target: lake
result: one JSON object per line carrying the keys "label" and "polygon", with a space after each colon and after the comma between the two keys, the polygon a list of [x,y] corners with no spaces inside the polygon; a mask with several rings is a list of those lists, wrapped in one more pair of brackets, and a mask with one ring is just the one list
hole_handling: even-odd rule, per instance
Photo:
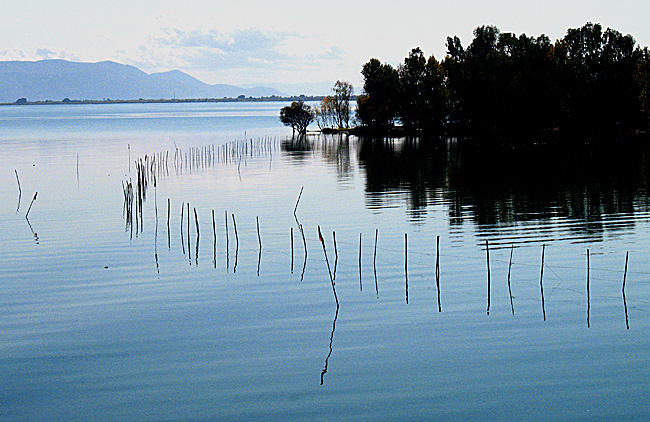
{"label": "lake", "polygon": [[607,150],[530,147],[514,150],[471,150],[455,142],[310,135],[306,141],[295,141],[277,119],[282,103],[239,103],[0,106],[0,252],[0,420],[141,420],[164,421],[223,420],[644,420],[650,418],[650,260],[650,146],[642,144],[618,145]]}

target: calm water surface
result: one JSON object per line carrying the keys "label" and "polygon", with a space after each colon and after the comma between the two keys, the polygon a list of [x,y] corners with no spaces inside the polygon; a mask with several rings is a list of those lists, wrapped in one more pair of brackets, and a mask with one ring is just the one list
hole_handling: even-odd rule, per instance
{"label": "calm water surface", "polygon": [[[291,142],[277,118],[281,103],[185,104],[6,107],[0,108],[0,379],[0,420],[513,420],[644,420],[650,418],[650,328],[648,146],[627,146],[608,151],[555,151],[537,147],[522,151],[470,152],[455,144],[312,137],[306,142]],[[139,160],[148,165],[146,199],[132,214],[126,213],[123,186],[136,183]],[[327,261],[318,234],[319,225],[326,245]]]}

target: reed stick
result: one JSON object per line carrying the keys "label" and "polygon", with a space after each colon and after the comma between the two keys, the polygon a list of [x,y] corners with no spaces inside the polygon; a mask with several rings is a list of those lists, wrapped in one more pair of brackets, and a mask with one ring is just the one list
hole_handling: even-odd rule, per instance
{"label": "reed stick", "polygon": [[510,257],[508,271],[507,282],[510,300],[511,308],[511,312],[513,316],[515,313],[513,301],[513,299],[511,287],[511,274],[512,262],[514,247],[514,245],[511,245]]}
{"label": "reed stick", "polygon": [[406,304],[410,303],[409,302],[408,291],[408,246],[407,233],[405,233],[404,236],[404,264],[405,284]]}
{"label": "reed stick", "polygon": [[293,212],[293,213],[295,217],[296,213],[301,196],[303,192],[304,186],[302,186]]}
{"label": "reed stick", "polygon": [[489,247],[489,242],[490,241],[486,240],[486,250],[487,272],[487,308],[486,312],[488,316],[490,312],[491,300],[491,275],[490,268]]}
{"label": "reed stick", "polygon": [[360,233],[359,236],[359,250],[358,259],[359,279],[360,290],[361,292],[363,288],[362,283],[362,233]]}
{"label": "reed stick", "polygon": [[320,229],[320,226],[318,226],[318,233],[320,242],[321,242],[329,274],[334,297],[336,302],[337,310],[339,307],[339,303],[335,288],[335,284],[327,255],[326,249],[325,242]]}
{"label": "reed stick", "polygon": [[16,213],[18,213],[19,212],[22,194],[22,191],[20,182],[18,174],[16,168],[15,170],[15,174],[18,186],[19,194],[18,203]]}
{"label": "reed stick", "polygon": [[441,303],[440,280],[440,236],[437,236],[436,241],[436,266],[435,270],[436,280],[436,285],[438,304],[438,311],[441,312]]}
{"label": "reed stick", "polygon": [[377,276],[376,261],[377,253],[378,233],[378,228],[376,228],[375,233],[374,247],[373,260],[373,268],[375,287],[377,297],[378,295],[378,285]]}
{"label": "reed stick", "polygon": [[233,212],[232,217],[234,231],[236,238],[236,242],[237,248],[238,250],[239,241],[238,237],[238,233],[236,224],[235,217],[234,213]]}
{"label": "reed stick", "polygon": [[587,306],[587,326],[589,329],[590,325],[590,250],[588,249],[586,250],[587,264],[586,284]]}
{"label": "reed stick", "polygon": [[626,281],[627,271],[628,267],[628,263],[629,251],[626,252],[625,268],[622,287],[622,294],[624,305],[625,315],[626,325],[626,329],[629,330],[629,321],[627,304],[625,291]]}
{"label": "reed stick", "polygon": [[335,256],[335,261],[334,266],[333,277],[336,281],[336,275],[338,263],[338,253],[336,240],[336,236],[335,231],[332,232],[333,236],[333,241]]}
{"label": "reed stick", "polygon": [[35,194],[32,200],[31,201],[25,216],[26,219],[28,219],[28,215],[31,209],[34,202],[37,198],[37,196],[38,192],[35,192]]}
{"label": "reed stick", "polygon": [[215,214],[214,209],[212,209],[211,212],[212,219],[213,237],[213,263],[215,269],[217,265],[217,235],[216,231]]}
{"label": "reed stick", "polygon": [[199,236],[200,232],[199,226],[198,217],[197,213],[196,208],[193,208],[195,219],[195,223],[196,227],[197,237]]}
{"label": "reed stick", "polygon": [[543,285],[543,274],[544,266],[545,248],[545,244],[543,244],[541,263],[540,276],[540,287],[541,297],[543,316],[543,320],[546,321],[545,306],[544,294]]}

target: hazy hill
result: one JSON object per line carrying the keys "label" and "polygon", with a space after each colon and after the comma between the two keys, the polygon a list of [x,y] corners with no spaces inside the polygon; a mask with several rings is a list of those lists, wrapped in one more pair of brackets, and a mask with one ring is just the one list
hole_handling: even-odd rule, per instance
{"label": "hazy hill", "polygon": [[13,102],[20,98],[26,98],[30,101],[71,99],[76,100],[94,100],[168,99],[236,97],[242,95],[255,97],[276,95],[281,96],[285,94],[275,89],[262,87],[248,88],[219,84],[212,85],[204,83],[180,71],[176,71],[148,74],[132,66],[124,65],[109,61],[94,63],[81,63],[62,60],[43,60],[34,62],[24,61],[0,61],[0,102]]}

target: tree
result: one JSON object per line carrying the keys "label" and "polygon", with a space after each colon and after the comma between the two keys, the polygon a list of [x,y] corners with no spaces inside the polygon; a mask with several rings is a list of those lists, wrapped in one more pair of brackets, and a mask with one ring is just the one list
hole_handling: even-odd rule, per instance
{"label": "tree", "polygon": [[364,94],[358,97],[357,102],[357,116],[362,124],[366,125],[374,129],[381,129],[392,126],[397,115],[399,99],[399,78],[397,70],[389,64],[383,64],[377,59],[373,58],[364,65],[361,73],[364,77]]}
{"label": "tree", "polygon": [[289,106],[283,107],[280,112],[280,121],[286,126],[291,126],[293,131],[293,137],[297,132],[299,136],[305,136],[308,125],[314,120],[314,113],[309,105],[305,105],[303,101],[295,101]]}
{"label": "tree", "polygon": [[335,98],[332,96],[326,96],[314,110],[315,118],[317,124],[321,130],[325,128],[330,128],[334,126],[335,122]]}
{"label": "tree", "polygon": [[350,107],[349,103],[353,90],[353,86],[349,82],[340,80],[335,83],[333,89],[334,93],[333,102],[334,116],[335,122],[339,129],[345,128],[349,128],[350,112]]}

